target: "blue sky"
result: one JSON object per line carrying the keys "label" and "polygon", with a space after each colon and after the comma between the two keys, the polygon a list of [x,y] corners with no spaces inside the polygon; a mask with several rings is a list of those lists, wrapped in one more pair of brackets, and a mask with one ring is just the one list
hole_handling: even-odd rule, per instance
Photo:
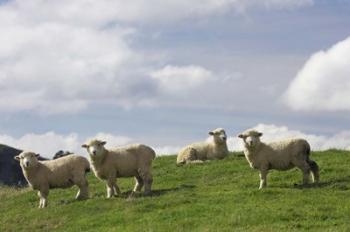
{"label": "blue sky", "polygon": [[172,153],[185,144],[206,138],[208,130],[223,126],[231,137],[230,148],[235,151],[240,148],[239,141],[233,136],[248,128],[255,127],[265,132],[267,141],[290,136],[301,136],[311,139],[315,149],[325,149],[331,147],[350,148],[350,95],[347,90],[350,85],[350,1],[340,0],[269,0],[255,1],[231,0],[215,1],[211,0],[165,1],[154,0],[147,2],[133,0],[128,3],[121,1],[59,1],[20,0],[16,1],[0,1],[0,27],[2,35],[0,39],[0,142],[26,149],[34,150],[49,156],[58,149],[72,150],[83,154],[78,145],[91,137],[99,137],[109,140],[109,145],[121,145],[133,142],[140,142],[152,145],[163,153]]}

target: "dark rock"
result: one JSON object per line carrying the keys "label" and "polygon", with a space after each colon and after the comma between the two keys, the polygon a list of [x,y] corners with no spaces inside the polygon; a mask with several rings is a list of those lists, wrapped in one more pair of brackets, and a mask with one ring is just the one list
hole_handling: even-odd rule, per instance
{"label": "dark rock", "polygon": [[[0,184],[8,185],[13,186],[26,186],[27,182],[24,177],[20,166],[18,161],[13,158],[18,155],[23,151],[8,146],[0,144]],[[39,160],[47,160],[47,159],[43,157],[39,157]]]}

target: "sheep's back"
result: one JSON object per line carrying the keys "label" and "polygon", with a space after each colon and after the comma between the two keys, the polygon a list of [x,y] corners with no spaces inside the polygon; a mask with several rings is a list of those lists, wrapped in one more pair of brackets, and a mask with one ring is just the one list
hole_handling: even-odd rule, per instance
{"label": "sheep's back", "polygon": [[270,146],[275,152],[276,150],[277,154],[286,154],[286,153],[290,154],[294,154],[303,153],[301,152],[307,153],[310,148],[310,147],[307,141],[303,139],[287,139],[289,140],[284,140],[276,142],[270,143],[267,145]]}
{"label": "sheep's back", "polygon": [[155,157],[155,152],[149,147],[145,145],[139,144],[135,144],[124,147],[109,150],[105,163],[113,163],[113,167],[116,168],[118,176],[131,176],[135,175],[137,171],[141,168],[147,167],[151,165],[152,161]]}
{"label": "sheep's back", "polygon": [[260,157],[264,157],[271,167],[271,168],[281,170],[286,170],[294,167],[293,162],[296,159],[304,159],[308,152],[309,146],[306,140],[300,139],[289,139],[271,143],[263,146],[260,152]]}
{"label": "sheep's back", "polygon": [[87,159],[83,157],[75,155],[67,155],[69,156],[62,157],[54,160],[42,161],[41,163],[46,170],[45,171],[47,174],[48,180],[50,187],[69,187],[73,185],[73,177],[80,175],[84,175],[89,167],[89,163]]}

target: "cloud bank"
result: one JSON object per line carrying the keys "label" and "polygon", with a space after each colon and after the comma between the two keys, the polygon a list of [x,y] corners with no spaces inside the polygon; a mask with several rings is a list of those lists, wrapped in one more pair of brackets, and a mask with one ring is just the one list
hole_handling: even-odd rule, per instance
{"label": "cloud bank", "polygon": [[181,67],[168,65],[163,68],[155,71],[151,73],[152,79],[156,80],[160,83],[159,87],[164,94],[168,93],[177,95],[191,90],[200,87],[204,83],[208,81],[213,80],[213,76],[212,72],[202,67],[193,65]]}
{"label": "cloud bank", "polygon": [[159,68],[158,63],[164,64],[164,61],[150,59],[153,54],[145,54],[132,46],[132,41],[139,33],[138,26],[142,24],[168,24],[182,20],[197,19],[217,14],[222,14],[231,11],[244,11],[250,8],[277,9],[286,9],[305,6],[312,4],[312,0],[258,0],[224,0],[220,1],[208,0],[203,1],[195,0],[172,0],[168,1],[156,0],[145,1],[137,0],[123,1],[119,0],[113,1],[105,0],[97,1],[77,0],[73,1],[63,0],[44,1],[40,0],[13,0],[3,2],[0,6],[0,111],[12,112],[31,111],[44,114],[76,113],[88,108],[91,104],[112,104],[124,107],[153,106],[157,104],[158,96],[163,101],[164,94],[163,90],[173,85],[169,92],[172,97],[183,92],[177,91],[182,82],[178,80],[179,75],[184,75],[183,82],[190,84],[186,88],[195,88],[213,73],[205,68],[194,64],[186,64],[179,66],[169,64]]}
{"label": "cloud bank", "polygon": [[[61,135],[54,132],[49,132],[42,134],[27,134],[17,138],[5,134],[0,135],[0,143],[15,147],[15,148],[34,151],[39,153],[46,157],[51,158],[58,150],[66,150],[75,152],[81,155],[87,155],[86,151],[80,145],[92,138],[96,138],[107,141],[106,147],[122,146],[132,143],[141,142],[127,136],[119,135],[115,135],[108,133],[99,133],[93,136],[83,137],[75,133],[65,135]],[[261,141],[270,142],[277,140],[297,137],[300,138],[305,138],[311,145],[312,150],[324,150],[333,148],[350,150],[350,130],[340,132],[331,136],[309,134],[296,130],[292,130],[285,126],[280,126],[263,124],[259,124],[253,128],[264,133]],[[180,150],[181,146],[173,146],[154,144],[150,144],[155,150],[158,155],[170,155],[175,154]],[[229,150],[234,151],[243,151],[243,145],[241,139],[234,137],[229,137],[228,142]],[[195,142],[193,141],[188,141],[188,143]]]}
{"label": "cloud bank", "polygon": [[348,38],[334,45],[326,51],[320,51],[312,55],[289,86],[284,96],[284,99],[288,106],[295,110],[311,111],[316,110],[334,111],[339,110],[350,110],[350,36]]}
{"label": "cloud bank", "polygon": [[[259,124],[252,128],[264,133],[261,140],[265,142],[271,142],[283,139],[296,138],[303,138],[307,140],[311,145],[311,149],[316,151],[320,150],[335,149],[341,149],[350,150],[350,130],[346,130],[342,131],[330,136],[322,135],[311,134],[305,133],[301,131],[289,129],[288,127],[284,126],[279,126],[271,124]],[[243,145],[241,139],[235,137],[231,137],[228,141],[230,150],[243,150]]]}

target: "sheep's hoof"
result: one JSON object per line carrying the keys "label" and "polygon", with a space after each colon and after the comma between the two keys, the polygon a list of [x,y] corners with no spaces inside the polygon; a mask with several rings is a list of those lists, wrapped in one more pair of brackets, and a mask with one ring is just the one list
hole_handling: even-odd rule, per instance
{"label": "sheep's hoof", "polygon": [[80,196],[76,197],[76,200],[80,201],[81,200],[86,200],[90,197],[86,196]]}
{"label": "sheep's hoof", "polygon": [[176,164],[178,167],[183,166],[184,166],[185,162],[183,161],[179,162],[176,163]]}
{"label": "sheep's hoof", "polygon": [[143,196],[148,197],[152,196],[152,192],[146,192],[148,193],[144,193]]}
{"label": "sheep's hoof", "polygon": [[299,188],[308,188],[312,186],[308,183],[304,183],[300,184],[294,183],[294,187]]}

